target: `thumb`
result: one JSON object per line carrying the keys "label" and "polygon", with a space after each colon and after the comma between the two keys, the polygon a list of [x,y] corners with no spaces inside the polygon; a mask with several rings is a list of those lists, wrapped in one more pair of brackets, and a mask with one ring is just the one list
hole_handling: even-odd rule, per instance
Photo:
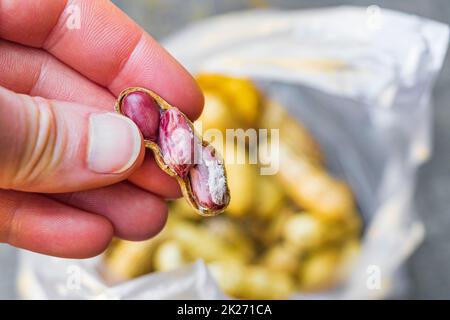
{"label": "thumb", "polygon": [[21,95],[0,87],[0,188],[37,192],[67,192],[99,187],[117,182],[126,178],[143,161],[144,151],[142,137],[137,127],[131,120],[118,114],[102,112],[94,108],[77,104]]}

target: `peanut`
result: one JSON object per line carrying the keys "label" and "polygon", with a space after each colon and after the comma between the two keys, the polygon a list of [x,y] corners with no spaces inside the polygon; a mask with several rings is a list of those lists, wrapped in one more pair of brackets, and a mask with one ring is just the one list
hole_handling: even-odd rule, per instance
{"label": "peanut", "polygon": [[194,163],[194,152],[196,140],[192,128],[189,126],[185,117],[181,112],[176,109],[170,109],[163,112],[159,126],[159,136],[158,143],[165,163],[175,171],[180,177],[184,178],[187,174]]}
{"label": "peanut", "polygon": [[160,119],[160,109],[156,101],[150,96],[144,92],[139,91],[135,91],[124,97],[121,108],[122,112],[128,117],[135,122],[142,133],[144,139],[155,141],[158,136],[158,131]]}
{"label": "peanut", "polygon": [[220,209],[226,206],[229,202],[229,198],[223,162],[216,156],[215,151],[211,146],[202,146],[202,153],[201,162],[190,169],[190,178],[191,188],[197,203],[203,207],[209,209]]}

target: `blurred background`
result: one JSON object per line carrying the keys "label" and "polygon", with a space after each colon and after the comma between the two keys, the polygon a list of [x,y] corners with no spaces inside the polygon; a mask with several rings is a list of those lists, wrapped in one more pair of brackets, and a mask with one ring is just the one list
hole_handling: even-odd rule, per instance
{"label": "blurred background", "polygon": [[[407,263],[405,276],[410,279],[408,294],[405,298],[421,298],[430,299],[450,297],[450,232],[450,216],[448,212],[448,201],[450,194],[450,138],[450,110],[447,106],[450,102],[450,60],[448,52],[443,68],[433,89],[434,109],[434,149],[432,157],[419,171],[418,184],[414,201],[418,212],[425,225],[426,233],[425,240]],[[161,40],[191,23],[213,15],[247,9],[273,7],[284,9],[299,9],[341,5],[352,5],[367,6],[376,4],[383,8],[388,8],[417,15],[450,24],[450,3],[446,0],[430,0],[425,2],[417,0],[364,1],[286,0],[145,0],[127,1],[123,0],[113,1],[126,12],[158,40]],[[0,298],[13,298],[17,295],[14,288],[17,259],[16,250],[4,245],[0,245]]]}

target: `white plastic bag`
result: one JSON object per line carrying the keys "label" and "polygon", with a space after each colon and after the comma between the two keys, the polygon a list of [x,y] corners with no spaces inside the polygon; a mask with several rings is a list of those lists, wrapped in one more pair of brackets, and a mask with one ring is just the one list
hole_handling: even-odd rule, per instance
{"label": "white plastic bag", "polygon": [[[237,75],[251,76],[269,96],[281,102],[308,127],[325,151],[328,166],[333,173],[346,179],[352,186],[366,224],[361,255],[353,271],[344,284],[335,290],[313,295],[297,294],[292,298],[382,298],[393,294],[401,283],[397,276],[400,266],[422,240],[423,228],[412,207],[417,167],[429,157],[431,149],[430,133],[431,119],[430,93],[435,77],[441,66],[447,48],[449,32],[447,25],[385,9],[376,15],[364,8],[340,7],[327,9],[299,11],[250,11],[216,17],[197,24],[172,37],[165,43],[168,50],[192,72],[215,71]],[[86,298],[139,299],[220,298],[224,297],[201,261],[174,272],[150,274],[113,287],[107,287],[98,272],[99,258],[81,261],[52,258],[25,252],[22,255],[19,282],[19,290],[25,298]],[[381,280],[381,286],[371,280],[378,276]]]}

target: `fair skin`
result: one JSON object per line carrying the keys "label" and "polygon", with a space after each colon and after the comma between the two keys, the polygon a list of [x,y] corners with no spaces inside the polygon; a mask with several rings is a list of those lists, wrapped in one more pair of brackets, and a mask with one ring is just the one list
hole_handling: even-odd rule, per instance
{"label": "fair skin", "polygon": [[[146,87],[156,92],[170,103],[177,106],[193,120],[199,116],[203,103],[203,96],[192,78],[183,67],[125,14],[108,1],[98,0],[44,0],[26,1],[0,0],[0,241],[22,248],[49,255],[73,258],[86,258],[102,253],[114,235],[127,240],[143,240],[156,235],[164,226],[167,216],[166,199],[181,196],[177,182],[158,168],[151,154],[145,153],[141,136],[135,125],[125,118],[112,113],[116,96],[125,88],[132,86]],[[73,4],[79,5],[81,16],[81,29],[68,30],[65,23],[67,15],[64,9]]]}

